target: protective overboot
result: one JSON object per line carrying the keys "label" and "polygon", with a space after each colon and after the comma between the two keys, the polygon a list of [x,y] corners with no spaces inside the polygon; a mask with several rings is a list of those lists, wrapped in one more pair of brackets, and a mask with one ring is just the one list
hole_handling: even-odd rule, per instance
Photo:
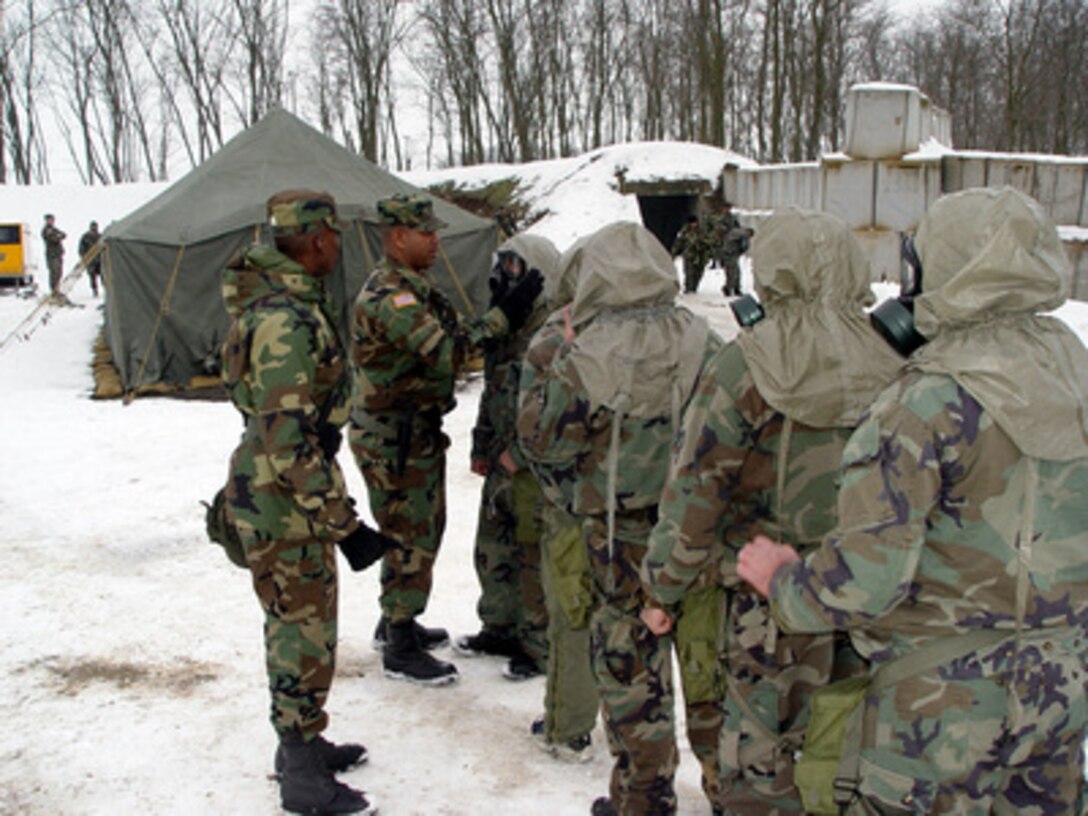
{"label": "protective overboot", "polygon": [[337,781],[327,767],[319,744],[315,739],[307,743],[300,734],[293,733],[281,737],[282,767],[279,777],[281,802],[284,809],[291,812],[309,814],[377,814],[377,808],[364,794]]}
{"label": "protective overboot", "polygon": [[[430,651],[448,645],[450,641],[449,635],[446,629],[438,627],[425,627],[417,621],[413,620],[413,625],[419,642],[423,649]],[[389,642],[388,629],[389,621],[387,617],[382,614],[374,632],[372,646],[376,651],[383,651]]]}
{"label": "protective overboot", "polygon": [[[313,738],[312,742],[317,743],[317,750],[329,770],[335,773],[342,772],[355,765],[365,763],[368,759],[368,753],[365,747],[359,744],[347,743],[338,746],[319,735]],[[284,749],[281,741],[274,758],[274,766],[276,774],[282,774],[284,766]]]}
{"label": "protective overboot", "polygon": [[618,812],[609,797],[599,797],[593,803],[591,807],[591,816],[619,816]]}
{"label": "protective overboot", "polygon": [[387,629],[389,640],[383,652],[383,667],[385,675],[393,679],[403,679],[423,685],[433,686],[446,685],[456,682],[459,676],[456,666],[435,658],[422,648],[413,620],[400,623],[390,623]]}

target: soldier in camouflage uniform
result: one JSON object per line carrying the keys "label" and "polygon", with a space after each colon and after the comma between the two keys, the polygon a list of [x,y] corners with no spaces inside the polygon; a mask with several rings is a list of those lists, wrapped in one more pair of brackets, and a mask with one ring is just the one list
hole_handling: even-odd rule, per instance
{"label": "soldier in camouflage uniform", "polygon": [[267,204],[276,247],[253,245],[232,262],[224,274],[223,293],[231,323],[223,348],[223,380],[232,400],[245,419],[245,431],[232,457],[226,495],[228,515],[242,540],[254,587],[265,614],[265,636],[272,722],[280,740],[275,759],[285,809],[332,813],[375,812],[372,804],[361,794],[335,781],[331,774],[367,758],[362,745],[333,745],[320,736],[328,721],[324,708],[334,672],[337,631],[337,574],[334,544],[339,545],[356,570],[376,561],[388,543],[357,519],[335,458],[340,441],[339,427],[347,420],[350,385],[347,357],[328,311],[323,278],[333,270],[341,248],[334,201],[328,194],[292,189],[273,196]]}
{"label": "soldier in camouflage uniform", "polygon": [[653,235],[638,224],[617,223],[598,231],[578,247],[579,282],[573,303],[564,310],[566,344],[557,354],[536,397],[534,428],[520,436],[527,454],[557,472],[566,467],[573,477],[569,511],[580,520],[591,566],[596,607],[592,622],[591,648],[594,671],[614,765],[609,797],[594,801],[593,813],[668,813],[676,809],[673,778],[677,762],[671,676],[671,639],[654,637],[637,619],[644,600],[637,574],[665,476],[665,454],[700,366],[721,344],[703,320],[674,305],[677,287],[672,261]]}
{"label": "soldier in camouflage uniform", "polygon": [[[543,750],[562,761],[585,762],[593,758],[591,733],[598,711],[597,693],[590,663],[590,618],[593,606],[590,569],[578,522],[566,508],[572,506],[574,475],[568,464],[543,461],[538,457],[526,457],[545,499],[541,514],[541,575],[547,610],[548,657],[543,716],[534,720],[529,730]],[[540,401],[552,362],[566,344],[562,309],[573,300],[580,267],[581,240],[562,254],[556,274],[546,278],[544,295],[551,313],[530,342],[521,371],[517,426],[520,447],[522,434],[533,440]]]}
{"label": "soldier in camouflage uniform", "polygon": [[1038,314],[1058,307],[1069,293],[1071,271],[1056,230],[1037,203],[1010,188],[967,191],[937,200],[922,221],[915,241],[921,264],[921,294],[913,301],[917,331],[930,342],[912,355],[898,379],[879,397],[845,449],[836,528],[801,561],[791,549],[761,536],[741,551],[738,573],[770,598],[775,617],[794,631],[818,633],[844,628],[872,663],[872,682],[861,708],[860,753],[849,813],[1083,814],[1086,673],[1088,667],[1088,439],[1088,352],[1063,322]]}
{"label": "soldier in camouflage uniform", "polygon": [[[547,617],[540,572],[541,492],[516,441],[515,429],[520,371],[529,340],[548,315],[546,299],[540,296],[528,321],[521,329],[489,345],[485,360],[485,384],[473,433],[472,470],[484,478],[473,560],[482,590],[476,609],[483,625],[480,633],[456,639],[454,650],[467,656],[487,654],[510,658],[503,675],[512,680],[522,680],[544,673],[547,661]],[[559,253],[548,239],[531,235],[517,235],[500,245],[491,283],[494,304],[530,269],[538,269],[546,280],[556,275]]]}
{"label": "soldier in camouflage uniform", "polygon": [[428,685],[445,685],[458,679],[454,665],[434,658],[428,650],[449,639],[444,630],[429,630],[415,622],[426,606],[431,589],[432,571],[445,523],[445,452],[450,440],[441,430],[442,416],[454,407],[454,380],[472,349],[521,327],[543,285],[539,273],[527,273],[496,306],[475,321],[464,321],[426,274],[438,251],[437,230],[446,225],[433,215],[431,199],[421,196],[397,195],[377,202],[378,222],[383,226],[385,256],[363,286],[354,305],[352,360],[355,379],[350,436],[351,448],[368,487],[371,510],[382,531],[401,543],[401,550],[387,554],[382,567],[381,617],[374,641],[382,647],[385,675]]}
{"label": "soldier in camouflage uniform", "polygon": [[51,294],[55,295],[59,294],[59,286],[63,273],[63,263],[64,249],[63,242],[67,235],[55,226],[55,216],[47,213],[44,217],[45,222],[41,234],[44,243],[46,260],[49,276],[49,282]]}
{"label": "soldier in camouflage uniform", "polygon": [[725,296],[738,296],[742,295],[739,258],[748,248],[750,239],[754,230],[742,227],[733,213],[729,202],[725,202],[720,212],[709,218],[708,230],[712,256],[723,269],[725,280],[722,291]]}
{"label": "soldier in camouflage uniform", "polygon": [[681,229],[674,240],[671,250],[673,257],[680,255],[683,259],[684,281],[684,292],[691,293],[697,291],[707,264],[711,258],[713,248],[709,234],[700,223],[698,217],[693,214],[688,216],[686,223]]}
{"label": "soldier in camouflage uniform", "polygon": [[769,531],[801,548],[813,546],[834,524],[835,479],[844,445],[864,410],[893,377],[901,362],[871,327],[864,308],[873,302],[868,266],[847,225],[833,216],[788,209],[773,214],[757,237],[753,258],[754,280],[767,316],[723,349],[702,372],[672,453],[667,484],[642,570],[647,593],[665,612],[647,610],[642,617],[658,633],[668,632],[678,610],[681,665],[699,658],[698,652],[685,652],[683,632],[687,610],[678,608],[721,585],[729,588],[725,614],[710,618],[724,647],[716,684],[725,722],[711,752],[720,763],[718,805],[722,812],[737,814],[801,812],[801,803],[793,784],[793,756],[805,728],[808,693],[829,681],[835,645],[831,636],[790,635],[777,631],[766,603],[736,579],[735,552],[756,532]]}

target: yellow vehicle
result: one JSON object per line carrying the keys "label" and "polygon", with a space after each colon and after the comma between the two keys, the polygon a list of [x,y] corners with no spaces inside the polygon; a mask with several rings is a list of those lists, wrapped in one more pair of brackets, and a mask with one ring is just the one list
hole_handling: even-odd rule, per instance
{"label": "yellow vehicle", "polygon": [[29,285],[33,280],[33,276],[29,273],[26,250],[27,233],[25,225],[21,223],[0,223],[0,286],[20,286]]}

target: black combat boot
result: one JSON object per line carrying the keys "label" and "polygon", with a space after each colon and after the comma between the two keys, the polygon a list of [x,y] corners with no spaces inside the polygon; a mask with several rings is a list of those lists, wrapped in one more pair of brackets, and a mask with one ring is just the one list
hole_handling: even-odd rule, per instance
{"label": "black combat boot", "polygon": [[599,797],[593,803],[591,807],[591,816],[618,816],[618,812],[608,797]]}
{"label": "black combat boot", "polygon": [[483,627],[480,632],[474,635],[465,635],[460,637],[454,642],[453,651],[465,657],[492,656],[512,658],[522,652],[518,639],[507,631]]}
{"label": "black combat boot", "polygon": [[[419,642],[423,649],[430,651],[448,645],[450,641],[448,631],[444,628],[424,626],[417,621],[413,620],[413,625]],[[372,647],[377,651],[383,651],[388,643],[388,627],[389,621],[387,617],[382,615],[376,627],[373,638]]]}
{"label": "black combat boot", "polygon": [[326,764],[320,744],[315,739],[307,743],[299,733],[292,733],[281,737],[282,767],[279,777],[282,808],[291,812],[309,814],[377,814],[377,808],[363,793],[336,781]]}
{"label": "black combat boot", "polygon": [[455,665],[434,658],[420,644],[414,621],[406,621],[402,623],[390,623],[387,629],[389,640],[383,652],[383,669],[386,676],[395,679],[402,679],[424,685],[435,686],[455,683],[459,676]]}
{"label": "black combat boot", "polygon": [[[318,745],[317,750],[329,770],[335,773],[342,772],[355,765],[365,763],[368,759],[368,753],[365,747],[359,744],[347,743],[338,746],[319,735],[311,740]],[[274,760],[274,766],[276,774],[282,774],[284,767],[284,750],[282,742],[277,748]]]}

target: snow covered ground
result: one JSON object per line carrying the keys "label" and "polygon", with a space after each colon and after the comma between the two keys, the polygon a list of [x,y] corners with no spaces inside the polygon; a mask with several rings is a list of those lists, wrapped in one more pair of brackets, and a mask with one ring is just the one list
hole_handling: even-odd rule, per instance
{"label": "snow covered ground", "polygon": [[[0,813],[39,814],[249,814],[278,812],[277,785],[269,778],[274,741],[267,715],[260,612],[246,579],[204,537],[201,506],[222,483],[240,425],[231,405],[147,398],[126,404],[91,401],[90,346],[101,322],[100,305],[81,278],[70,294],[74,307],[58,309],[30,338],[0,349],[0,610],[4,622],[0,658]],[[343,776],[346,782],[367,791],[387,814],[585,814],[594,798],[606,792],[609,763],[600,727],[594,734],[597,758],[583,767],[559,764],[540,753],[527,735],[530,722],[541,710],[543,681],[504,681],[499,660],[454,658],[463,677],[453,688],[425,689],[384,679],[370,640],[377,617],[377,572],[341,572],[339,666],[330,701],[330,738],[360,740],[370,748],[371,762]],[[471,555],[480,483],[468,470],[469,435],[480,392],[479,380],[467,384],[446,427],[453,441],[448,464],[450,520],[425,623],[447,626],[454,635],[476,631],[477,586]],[[141,185],[106,189],[0,187],[0,217],[28,221],[37,232],[43,212],[54,211],[67,233],[70,262],[79,235],[93,217],[104,227],[162,188]],[[601,184],[564,189],[555,173],[549,217],[538,228],[561,245],[616,218],[637,218],[633,203]],[[721,271],[711,270],[689,303],[728,337],[736,330],[720,293]],[[706,814],[695,762],[683,739],[678,785],[681,814]],[[1,296],[0,340],[34,309],[34,301]],[[1084,337],[1088,335],[1088,305],[1076,303],[1059,313]],[[341,458],[352,494],[363,500],[365,488],[347,452]]]}

